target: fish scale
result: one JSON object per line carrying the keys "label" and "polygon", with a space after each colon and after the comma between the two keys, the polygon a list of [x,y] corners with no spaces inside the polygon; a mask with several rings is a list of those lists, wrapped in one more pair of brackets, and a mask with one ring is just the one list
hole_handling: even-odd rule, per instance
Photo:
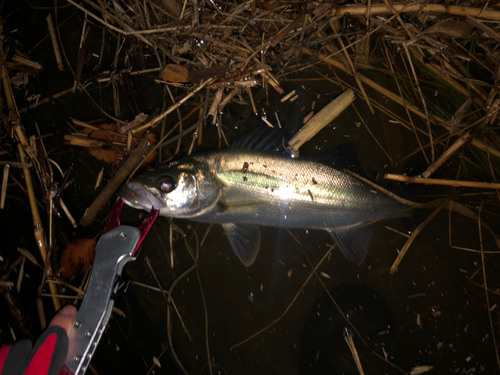
{"label": "fish scale", "polygon": [[[347,173],[313,161],[297,160],[277,155],[271,155],[247,151],[235,152],[229,151],[206,155],[199,158],[199,163],[208,165],[224,187],[224,192],[220,200],[223,206],[230,207],[220,211],[214,211],[198,220],[222,223],[226,221],[252,223],[269,226],[319,229],[348,226],[361,222],[372,221],[392,214],[403,208],[398,202],[384,194],[371,190],[369,186]],[[248,169],[243,170],[244,164],[248,164]]]}

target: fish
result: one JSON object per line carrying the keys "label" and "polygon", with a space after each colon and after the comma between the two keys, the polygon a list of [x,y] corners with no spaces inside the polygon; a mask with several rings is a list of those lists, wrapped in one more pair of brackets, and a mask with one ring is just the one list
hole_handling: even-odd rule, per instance
{"label": "fish", "polygon": [[163,167],[137,176],[119,190],[119,194],[126,204],[134,208],[149,211],[155,206],[162,216],[222,225],[233,251],[245,266],[250,267],[254,262],[260,249],[261,237],[259,226],[287,228],[319,229],[328,232],[346,259],[360,265],[365,257],[375,229],[369,222],[396,215],[405,210],[405,206],[393,198],[372,188],[372,187],[344,171],[344,166],[356,173],[360,170],[354,153],[339,150],[328,162],[305,158],[293,158],[281,152],[271,152],[265,148],[234,148],[200,153],[182,158]]}

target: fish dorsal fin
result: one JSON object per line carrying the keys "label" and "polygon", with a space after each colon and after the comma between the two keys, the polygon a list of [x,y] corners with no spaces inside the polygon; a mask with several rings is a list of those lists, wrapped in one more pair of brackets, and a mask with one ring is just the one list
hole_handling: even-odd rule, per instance
{"label": "fish dorsal fin", "polygon": [[355,263],[359,266],[364,260],[375,233],[375,227],[371,225],[361,227],[357,226],[346,229],[331,228],[327,230],[333,238],[339,249],[346,259]]}
{"label": "fish dorsal fin", "polygon": [[261,237],[260,228],[256,225],[242,225],[230,223],[222,225],[228,239],[234,252],[239,258],[242,263],[247,267],[251,266],[254,262],[258,254],[260,247]]}
{"label": "fish dorsal fin", "polygon": [[243,137],[232,145],[232,148],[237,149],[251,150],[265,152],[287,153],[284,147],[290,137],[287,131],[278,128],[272,129],[265,125],[263,125],[258,127],[251,133]]}

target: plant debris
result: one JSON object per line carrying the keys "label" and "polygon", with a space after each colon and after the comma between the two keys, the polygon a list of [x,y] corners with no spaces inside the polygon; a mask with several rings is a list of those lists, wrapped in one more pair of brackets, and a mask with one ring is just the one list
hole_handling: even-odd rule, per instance
{"label": "plant debris", "polygon": [[[499,368],[497,307],[498,289],[495,270],[499,250],[483,244],[483,237],[498,233],[491,221],[498,220],[500,159],[499,109],[500,105],[500,6],[495,2],[457,0],[450,4],[411,2],[330,3],[303,1],[233,1],[125,0],[121,1],[69,0],[51,7],[39,1],[23,3],[21,10],[2,7],[0,29],[1,122],[0,165],[3,169],[0,209],[10,217],[23,214],[24,238],[13,238],[1,255],[0,289],[16,330],[31,337],[27,322],[28,310],[20,301],[34,279],[40,286],[32,297],[43,329],[47,296],[52,310],[81,297],[91,271],[96,241],[88,239],[101,230],[120,186],[145,164],[170,162],[173,158],[204,148],[224,148],[257,123],[280,129],[295,121],[305,126],[284,146],[298,158],[298,149],[330,150],[332,140],[367,137],[374,150],[361,150],[367,160],[382,159],[385,166],[376,170],[399,181],[442,184],[435,210],[410,236],[395,228],[392,233],[410,240],[376,271],[367,266],[367,274],[390,277],[391,292],[406,275],[397,270],[412,268],[413,242],[435,224],[446,207],[478,223],[468,234],[453,228],[449,216],[449,248],[479,258],[457,268],[460,275],[473,275],[466,284],[475,288],[474,301],[466,295],[456,305],[466,306],[469,314],[473,301],[489,334],[481,342],[490,344]],[[216,361],[210,351],[212,317],[208,315],[214,302],[206,303],[198,267],[198,250],[209,236],[198,239],[197,229],[190,228],[190,238],[171,220],[167,232],[170,245],[168,268],[172,275],[170,287],[163,289],[148,259],[148,266],[166,300],[168,343],[154,354],[151,366],[166,368],[166,359],[161,357],[168,349],[180,370],[188,373],[175,351],[172,326],[179,323],[190,340],[204,336],[206,351],[203,366],[196,362],[188,372],[215,371]],[[337,279],[337,269],[317,268],[336,266],[330,250],[315,266],[291,267],[287,282],[301,282],[301,268],[310,273],[298,292],[282,295],[292,300],[281,316],[266,316],[253,335],[249,330],[235,348],[276,328],[315,274],[324,291],[349,279]],[[189,314],[175,303],[174,287],[191,272],[197,272],[204,308],[205,332],[196,332],[185,319]],[[402,369],[393,363],[399,363],[382,345],[384,356],[374,355],[397,372],[418,374],[439,369],[430,353]],[[360,335],[344,338],[358,371],[369,366],[364,362],[365,346],[374,352]],[[420,272],[412,287],[428,284],[430,290],[423,294],[406,291],[400,295],[422,295],[430,301],[435,283]],[[428,319],[442,315],[412,311],[407,304],[408,315],[418,315],[419,331],[429,329]],[[466,364],[446,371],[466,373],[482,369],[482,363]],[[442,358],[453,356],[442,342],[454,340],[446,335],[440,338],[438,349]],[[478,246],[451,243],[467,240],[479,231]],[[257,291],[249,286],[252,308],[261,302]],[[176,241],[183,242],[187,254],[176,254]],[[37,27],[37,32],[27,31],[23,19]],[[190,263],[176,274],[184,255]],[[437,268],[441,253],[428,262]],[[341,106],[332,99],[345,98]],[[19,24],[10,21],[22,14]],[[350,115],[338,115],[347,107]],[[315,362],[324,357],[318,350]],[[495,363],[486,370],[493,374]]]}

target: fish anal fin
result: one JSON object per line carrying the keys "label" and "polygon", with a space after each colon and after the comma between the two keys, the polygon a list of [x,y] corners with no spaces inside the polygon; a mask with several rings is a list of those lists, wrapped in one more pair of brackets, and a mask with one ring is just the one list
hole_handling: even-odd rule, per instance
{"label": "fish anal fin", "polygon": [[368,226],[352,227],[347,229],[331,228],[327,229],[337,245],[339,249],[346,259],[350,261],[355,262],[358,266],[362,264],[365,258],[375,233],[376,227],[369,225]]}
{"label": "fish anal fin", "polygon": [[260,228],[256,225],[241,225],[230,223],[222,225],[228,239],[234,252],[239,258],[242,263],[247,267],[251,266],[254,262],[258,254],[260,247],[261,237]]}

